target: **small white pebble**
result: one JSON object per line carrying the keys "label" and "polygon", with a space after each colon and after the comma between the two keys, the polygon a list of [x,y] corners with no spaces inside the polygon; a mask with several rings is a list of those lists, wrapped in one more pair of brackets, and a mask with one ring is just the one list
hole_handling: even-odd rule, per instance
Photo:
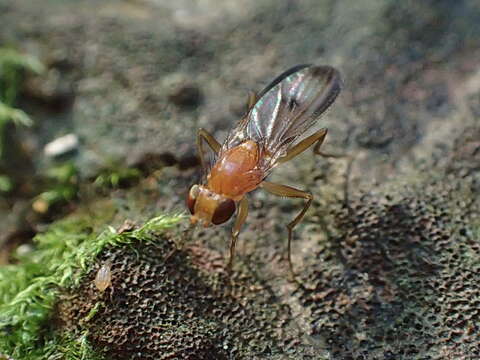
{"label": "small white pebble", "polygon": [[32,245],[28,244],[21,244],[23,245],[19,245],[16,250],[16,254],[19,256],[23,256],[28,254],[33,251],[33,249]]}
{"label": "small white pebble", "polygon": [[56,157],[64,154],[74,150],[78,147],[79,143],[78,137],[74,134],[68,134],[58,138],[54,140],[47,144],[44,148],[44,154],[49,157]]}

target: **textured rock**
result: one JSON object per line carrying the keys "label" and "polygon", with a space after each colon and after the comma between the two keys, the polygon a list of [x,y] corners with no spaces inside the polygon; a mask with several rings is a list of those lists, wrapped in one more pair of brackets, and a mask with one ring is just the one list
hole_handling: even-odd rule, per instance
{"label": "textured rock", "polygon": [[[72,299],[63,303],[58,314],[66,328],[88,327],[90,341],[113,357],[158,357],[230,358],[399,359],[475,359],[479,357],[479,206],[480,23],[480,6],[478,0],[375,1],[244,1],[205,1],[200,5],[185,6],[187,2],[137,1],[99,2],[0,0],[1,42],[15,43],[39,57],[49,66],[45,81],[32,80],[24,91],[23,105],[37,120],[34,137],[38,148],[65,133],[77,133],[83,145],[75,157],[83,178],[88,178],[99,159],[112,156],[144,164],[146,173],[154,173],[155,164],[178,164],[178,168],[164,168],[146,184],[112,194],[119,213],[140,221],[161,210],[182,209],[186,190],[198,173],[195,169],[195,130],[204,126],[222,142],[226,132],[243,114],[247,89],[258,90],[286,68],[299,63],[331,64],[339,68],[345,78],[345,90],[320,125],[330,128],[324,150],[356,156],[352,163],[347,159],[321,159],[308,153],[276,170],[271,179],[311,191],[316,198],[294,238],[293,255],[301,286],[287,282],[284,226],[299,210],[299,203],[256,193],[252,197],[249,218],[240,238],[234,285],[225,283],[222,270],[229,226],[195,230],[189,244],[163,264],[173,245],[166,239],[157,239],[157,245],[138,246],[139,257],[129,248],[104,251],[97,264],[112,260],[113,292],[100,293],[94,285],[95,267]],[[101,301],[97,314],[84,324],[85,316]],[[34,152],[35,166],[42,167],[41,152]]]}
{"label": "textured rock", "polygon": [[[292,327],[288,307],[276,302],[274,296],[250,276],[238,274],[229,281],[222,270],[222,261],[218,254],[209,254],[201,249],[191,248],[186,251],[175,251],[172,243],[164,238],[157,239],[155,245],[135,244],[133,248],[118,248],[105,251],[99,261],[99,266],[106,262],[110,263],[112,282],[111,287],[103,292],[99,291],[95,285],[95,279],[98,269],[94,268],[85,279],[81,287],[65,297],[58,307],[58,316],[64,330],[72,331],[87,328],[90,333],[89,340],[99,349],[103,349],[110,358],[119,359],[219,359],[242,358],[272,358],[290,353],[292,357],[316,353],[298,340],[299,331]],[[89,312],[100,304],[95,315],[87,320]]]}
{"label": "textured rock", "polygon": [[351,202],[352,210],[338,218],[338,227],[345,233],[332,239],[333,250],[316,252],[317,266],[308,268],[301,301],[311,312],[310,323],[313,335],[326,339],[334,358],[351,359],[413,359],[473,359],[480,356],[478,339],[480,314],[479,306],[480,290],[477,285],[480,268],[479,205],[468,186],[460,185],[456,179],[450,177],[451,183],[424,183],[409,190],[405,189],[397,193],[367,194]]}

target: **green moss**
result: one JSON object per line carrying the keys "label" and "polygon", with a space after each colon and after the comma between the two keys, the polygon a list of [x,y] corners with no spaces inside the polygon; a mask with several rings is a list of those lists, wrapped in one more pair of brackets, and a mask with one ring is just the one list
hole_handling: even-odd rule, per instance
{"label": "green moss", "polygon": [[7,48],[0,48],[0,157],[2,156],[3,150],[6,124],[11,122],[17,125],[29,126],[33,123],[31,119],[26,113],[19,109],[14,108],[15,101],[18,95],[23,78],[23,73],[27,71],[39,74],[44,71],[43,65],[34,57],[22,54],[13,49]]}
{"label": "green moss", "polygon": [[69,162],[48,169],[46,174],[47,184],[47,189],[39,194],[36,198],[33,204],[33,208],[37,211],[42,213],[47,211],[55,205],[62,205],[75,199],[78,195],[79,190],[78,171],[74,164]]}
{"label": "green moss", "polygon": [[12,181],[9,177],[4,175],[0,175],[0,193],[7,193],[12,190],[13,186],[13,182]]}
{"label": "green moss", "polygon": [[56,353],[62,354],[69,359],[94,359],[86,339],[87,334],[54,334],[50,325],[55,304],[62,289],[73,287],[77,285],[92,263],[105,246],[113,247],[139,241],[149,241],[151,233],[160,232],[176,224],[182,219],[182,214],[155,217],[138,229],[119,234],[111,227],[99,234],[92,231],[90,217],[71,217],[53,224],[48,231],[35,237],[36,249],[26,257],[21,259],[19,264],[6,266],[0,269],[0,353],[5,353],[17,359],[42,359]]}
{"label": "green moss", "polygon": [[131,167],[125,167],[121,162],[117,160],[112,160],[110,159],[106,161],[104,169],[102,169],[96,178],[94,182],[97,187],[105,189],[122,187],[135,182],[139,179],[141,175],[141,171],[139,169]]}
{"label": "green moss", "polygon": [[35,57],[23,54],[11,48],[0,48],[0,100],[5,104],[9,106],[13,105],[18,94],[22,78],[23,72],[26,70],[38,74],[42,73],[44,71],[44,67]]}
{"label": "green moss", "polygon": [[[22,110],[14,107],[26,71],[33,73],[39,74],[44,71],[43,65],[34,57],[20,53],[13,49],[0,47],[0,163],[4,160],[7,155],[5,154],[7,145],[7,125],[11,123],[17,126],[31,126],[33,123],[32,119]],[[7,193],[14,189],[14,182],[8,174],[0,174],[0,193]]]}

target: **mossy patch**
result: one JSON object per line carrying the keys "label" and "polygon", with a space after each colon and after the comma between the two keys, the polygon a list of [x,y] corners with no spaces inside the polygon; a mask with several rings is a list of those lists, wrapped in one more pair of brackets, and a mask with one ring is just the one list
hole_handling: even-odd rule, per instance
{"label": "mossy patch", "polygon": [[[104,249],[95,264],[79,286],[65,295],[58,308],[59,321],[64,331],[77,333],[88,329],[90,342],[110,358],[119,359],[262,359],[289,358],[318,359],[314,350],[305,343],[293,321],[289,306],[280,302],[257,277],[243,271],[237,271],[230,277],[226,276],[222,255],[198,245],[189,245],[178,249],[170,237],[160,236],[153,242],[136,242],[130,247],[109,247]],[[95,284],[96,274],[103,264],[110,264],[112,285],[102,293]]]}
{"label": "mossy patch", "polygon": [[163,231],[181,221],[182,215],[155,217],[141,227],[132,231],[118,234],[112,227],[99,234],[92,230],[92,222],[90,217],[86,216],[69,217],[50,226],[47,232],[35,236],[36,249],[26,257],[20,259],[20,264],[0,267],[0,331],[2,335],[0,339],[0,351],[17,359],[43,359],[48,354],[70,354],[70,358],[84,358],[90,351],[85,332],[74,334],[65,333],[59,334],[53,332],[52,318],[59,295],[67,289],[77,286],[103,248],[129,244],[135,241],[150,241],[149,234]]}

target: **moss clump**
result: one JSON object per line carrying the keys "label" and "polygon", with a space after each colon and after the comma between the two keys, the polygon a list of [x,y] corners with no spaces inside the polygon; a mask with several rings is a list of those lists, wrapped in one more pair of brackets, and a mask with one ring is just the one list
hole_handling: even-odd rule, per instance
{"label": "moss clump", "polygon": [[15,177],[11,172],[11,167],[18,167],[19,154],[24,152],[18,149],[18,144],[11,138],[9,128],[12,124],[16,126],[31,126],[33,123],[32,119],[22,110],[15,107],[17,97],[23,82],[25,72],[29,72],[39,74],[44,71],[43,65],[35,58],[28,55],[22,54],[15,50],[10,48],[0,47],[0,193],[9,193],[14,189],[16,184]]}
{"label": "moss clump", "polygon": [[118,161],[108,161],[104,169],[102,169],[95,179],[94,184],[101,189],[105,189],[123,187],[136,182],[140,179],[141,175],[141,171],[135,168],[122,166]]}
{"label": "moss clump", "polygon": [[17,359],[44,359],[49,354],[69,354],[70,358],[85,358],[86,354],[91,354],[86,358],[93,359],[85,331],[74,334],[54,332],[51,323],[54,308],[60,294],[69,288],[77,286],[96,258],[105,246],[113,247],[150,239],[148,234],[165,230],[180,221],[181,215],[155,217],[138,229],[128,233],[118,234],[112,227],[98,235],[91,229],[92,219],[88,217],[71,217],[53,224],[48,231],[35,237],[36,249],[16,265],[11,265],[0,268],[0,353],[5,353]]}
{"label": "moss clump", "polygon": [[13,49],[7,48],[0,48],[0,157],[2,156],[4,148],[5,127],[9,122],[19,125],[29,126],[32,125],[32,121],[26,113],[19,109],[14,108],[15,103],[22,81],[24,71],[29,71],[38,74],[42,73],[44,69],[43,65],[34,57],[22,54]]}
{"label": "moss clump", "polygon": [[[304,345],[300,333],[294,324],[289,306],[283,304],[254,276],[237,271],[229,278],[225,275],[223,258],[218,254],[199,245],[177,249],[170,237],[158,236],[149,242],[135,241],[131,247],[106,247],[97,259],[97,263],[85,277],[79,287],[66,294],[58,309],[59,320],[64,331],[76,333],[88,330],[90,342],[110,358],[119,359],[262,359],[290,358],[319,359],[318,352]],[[112,286],[103,292],[99,291],[94,282],[99,267],[107,263],[111,265]]]}
{"label": "moss clump", "polygon": [[54,207],[58,208],[63,205],[77,198],[79,191],[78,170],[73,163],[68,162],[51,168],[46,172],[47,184],[48,190],[41,192],[35,199],[31,207],[38,213],[46,213]]}

